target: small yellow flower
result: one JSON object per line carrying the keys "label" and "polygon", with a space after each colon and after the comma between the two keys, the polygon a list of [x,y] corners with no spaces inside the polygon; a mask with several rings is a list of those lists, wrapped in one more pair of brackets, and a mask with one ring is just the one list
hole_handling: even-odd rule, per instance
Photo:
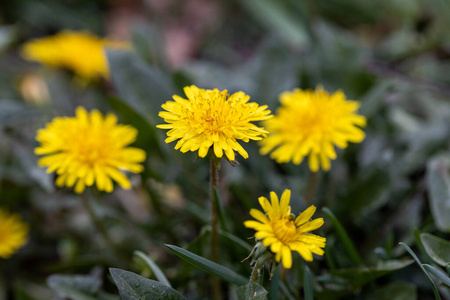
{"label": "small yellow flower", "polygon": [[101,76],[108,79],[109,74],[107,60],[104,51],[104,47],[124,49],[128,47],[126,44],[99,38],[87,32],[63,31],[55,35],[30,41],[25,44],[22,49],[22,55],[25,59],[42,63],[43,64],[56,67],[64,67],[73,71],[83,79],[87,80],[91,80]]}
{"label": "small yellow flower", "polygon": [[264,197],[260,197],[259,202],[265,213],[255,209],[250,209],[250,215],[258,221],[250,220],[244,222],[244,226],[256,230],[255,238],[262,240],[263,246],[270,247],[270,251],[275,254],[275,258],[276,262],[282,262],[283,267],[287,269],[292,267],[292,258],[291,251],[296,251],[307,261],[313,261],[313,253],[319,255],[323,255],[326,239],[322,237],[309,233],[309,232],[322,226],[324,222],[322,218],[318,218],[311,221],[310,220],[316,209],[314,206],[311,206],[302,213],[296,218],[291,212],[291,207],[289,206],[291,191],[286,189],[283,193],[280,201],[274,192],[270,193],[271,203]]}
{"label": "small yellow flower", "polygon": [[330,159],[336,159],[335,145],[340,148],[346,148],[349,142],[360,143],[366,135],[358,126],[363,127],[366,123],[366,118],[355,113],[360,106],[359,102],[347,100],[343,92],[339,91],[329,95],[320,85],[315,91],[298,89],[282,93],[280,97],[281,106],[277,111],[277,115],[263,124],[270,133],[268,137],[260,142],[261,147],[260,152],[264,155],[272,151],[271,157],[279,163],[285,163],[291,161],[295,164],[300,164],[305,156],[308,156],[309,168],[314,172],[318,171],[320,164],[324,170],[330,170]]}
{"label": "small yellow flower", "polygon": [[215,156],[221,158],[224,152],[229,161],[235,161],[235,150],[246,159],[249,155],[237,141],[238,139],[247,142],[251,140],[261,140],[268,132],[262,128],[255,125],[250,122],[270,119],[271,115],[266,105],[260,106],[256,103],[247,101],[251,98],[243,92],[239,92],[229,95],[227,91],[211,90],[200,89],[195,86],[187,86],[184,90],[188,100],[182,98],[176,95],[172,96],[175,101],[168,101],[161,107],[166,110],[158,113],[168,124],[157,125],[157,128],[168,129],[166,143],[179,140],[175,147],[184,153],[188,151],[198,151],[198,157],[205,157],[212,146]]}
{"label": "small yellow flower", "polygon": [[132,187],[127,177],[120,171],[127,171],[138,173],[143,171],[143,167],[140,163],[144,161],[146,155],[143,150],[127,146],[135,141],[138,133],[136,129],[128,125],[117,124],[117,117],[111,113],[104,117],[99,111],[94,110],[89,114],[83,107],[77,107],[75,117],[57,117],[43,129],[38,130],[36,139],[42,145],[34,150],[37,155],[46,155],[37,162],[42,167],[48,167],[47,172],[50,173],[55,171],[58,176],[56,180],[56,186],[75,186],[75,193],[82,193],[86,186],[91,186],[95,183],[99,190],[109,192],[113,191],[113,183],[111,179],[115,180],[122,188],[127,189]]}
{"label": "small yellow flower", "polygon": [[9,213],[1,209],[0,210],[0,257],[6,259],[11,257],[15,253],[23,246],[26,244],[29,229],[27,224],[22,221],[19,215]]}

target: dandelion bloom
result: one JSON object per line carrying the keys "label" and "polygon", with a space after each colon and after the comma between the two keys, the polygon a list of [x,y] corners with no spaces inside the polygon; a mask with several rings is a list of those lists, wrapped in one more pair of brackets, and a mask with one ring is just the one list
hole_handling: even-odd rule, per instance
{"label": "dandelion bloom", "polygon": [[55,35],[30,41],[25,44],[22,49],[22,55],[25,59],[42,63],[43,64],[55,67],[64,67],[71,70],[85,80],[89,80],[94,79],[100,76],[108,79],[109,69],[103,47],[124,49],[128,47],[126,44],[99,38],[87,32],[63,31]]}
{"label": "dandelion bloom", "polygon": [[9,258],[21,248],[27,242],[27,238],[29,229],[27,224],[22,221],[19,215],[9,213],[1,209],[0,210],[0,257],[5,259]]}
{"label": "dandelion bloom", "polygon": [[285,163],[291,161],[295,164],[300,164],[305,156],[308,156],[309,168],[314,172],[318,171],[320,165],[325,170],[330,170],[330,159],[336,159],[335,145],[340,148],[346,148],[349,142],[359,143],[364,139],[365,134],[358,126],[363,127],[366,123],[365,117],[357,114],[356,111],[360,106],[359,102],[347,100],[343,92],[339,91],[329,94],[320,85],[315,91],[296,89],[280,94],[281,107],[277,110],[277,115],[273,118],[264,122],[264,126],[270,133],[268,137],[260,142],[261,147],[260,154],[267,154],[272,151],[271,157],[279,163]]}
{"label": "dandelion bloom", "polygon": [[75,193],[82,193],[86,186],[91,186],[95,183],[99,190],[109,192],[113,190],[113,179],[123,188],[128,189],[132,187],[127,177],[120,171],[129,171],[135,173],[143,172],[143,167],[140,163],[144,161],[146,155],[144,150],[127,146],[136,140],[138,131],[131,126],[117,124],[117,117],[111,113],[104,117],[97,109],[89,113],[83,107],[77,107],[75,117],[57,117],[43,129],[38,130],[36,139],[41,145],[34,150],[37,155],[46,155],[37,162],[42,167],[48,167],[46,172],[50,173],[56,171],[57,176],[56,185],[61,186],[75,187]]}
{"label": "dandelion bloom", "polygon": [[251,98],[243,92],[239,92],[229,95],[227,90],[220,91],[217,89],[211,90],[200,89],[195,86],[187,86],[184,90],[188,100],[182,98],[176,95],[172,96],[175,101],[168,101],[161,107],[166,110],[158,113],[168,124],[157,125],[157,128],[168,129],[166,143],[179,140],[174,148],[184,153],[188,151],[198,151],[198,157],[205,157],[212,146],[216,157],[221,158],[224,153],[231,162],[235,160],[235,150],[246,159],[249,155],[237,141],[261,140],[268,132],[261,127],[255,125],[250,122],[269,119],[271,115],[266,105],[260,106],[256,103],[247,101]]}
{"label": "dandelion bloom", "polygon": [[271,252],[275,254],[276,263],[282,261],[283,267],[287,269],[292,267],[292,258],[291,251],[296,251],[307,261],[313,261],[313,253],[319,255],[323,255],[326,239],[322,237],[309,233],[309,232],[322,226],[324,222],[322,218],[318,218],[311,221],[310,220],[316,209],[314,206],[311,206],[302,213],[296,218],[291,212],[291,208],[289,204],[291,194],[290,190],[285,190],[282,195],[280,201],[274,192],[270,193],[271,204],[266,197],[259,197],[259,202],[265,213],[255,209],[250,209],[250,215],[258,221],[250,220],[244,222],[244,226],[256,230],[255,238],[262,240],[263,245],[269,248]]}

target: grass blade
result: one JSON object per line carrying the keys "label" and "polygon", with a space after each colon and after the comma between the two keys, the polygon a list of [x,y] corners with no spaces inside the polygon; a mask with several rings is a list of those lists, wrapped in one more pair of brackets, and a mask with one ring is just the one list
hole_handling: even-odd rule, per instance
{"label": "grass blade", "polygon": [[166,245],[173,253],[196,267],[209,273],[219,277],[224,280],[238,285],[245,285],[248,283],[248,279],[237,273],[221,265],[204,258],[186,250],[176,246],[172,245]]}
{"label": "grass blade", "polygon": [[304,299],[307,300],[314,300],[313,286],[312,279],[312,275],[308,267],[308,266],[305,265],[304,272]]}
{"label": "grass blade", "polygon": [[148,256],[142,252],[140,251],[135,251],[134,254],[135,255],[139,257],[147,263],[147,264],[151,269],[158,281],[165,285],[169,287],[172,287],[170,283],[164,274],[155,262]]}
{"label": "grass blade", "polygon": [[443,282],[443,283],[449,287],[450,287],[450,277],[448,276],[440,270],[428,264],[422,264],[423,267],[437,278]]}
{"label": "grass blade", "polygon": [[440,300],[441,300],[441,298],[438,291],[436,286],[432,279],[428,273],[422,265],[422,264],[418,258],[415,254],[409,247],[409,246],[402,242],[398,243],[410,254],[417,263],[422,270],[425,274],[427,278],[431,284],[435,298],[435,299]]}
{"label": "grass blade", "polygon": [[334,226],[336,229],[338,235],[342,241],[347,252],[350,258],[355,265],[363,265],[362,260],[355,247],[353,243],[350,239],[347,233],[339,221],[329,208],[325,207],[322,210],[332,222]]}

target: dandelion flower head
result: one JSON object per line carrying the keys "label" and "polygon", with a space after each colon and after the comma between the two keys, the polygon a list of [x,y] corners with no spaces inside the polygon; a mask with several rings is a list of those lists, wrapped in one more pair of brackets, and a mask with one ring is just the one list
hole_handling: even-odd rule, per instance
{"label": "dandelion flower head", "polygon": [[86,186],[92,186],[95,182],[99,191],[113,192],[113,180],[117,182],[122,188],[127,189],[131,188],[131,184],[122,171],[137,173],[143,171],[143,167],[140,163],[144,161],[146,155],[144,150],[127,146],[136,140],[138,132],[133,126],[117,124],[117,116],[110,114],[103,116],[97,109],[88,113],[83,107],[77,107],[75,117],[57,117],[43,129],[38,130],[36,139],[41,145],[34,150],[37,155],[46,155],[38,161],[39,166],[47,168],[47,173],[56,172],[57,176],[56,182],[57,186],[75,187],[75,193],[82,193]]}
{"label": "dandelion flower head", "polygon": [[22,49],[22,55],[25,59],[42,63],[49,66],[58,67],[64,67],[74,71],[81,79],[90,80],[100,77],[108,78],[109,71],[106,57],[103,47],[124,49],[128,47],[126,43],[121,43],[99,38],[92,34],[85,32],[68,31],[68,30],[59,33],[55,35],[30,41],[25,44]]}
{"label": "dandelion flower head", "polygon": [[29,228],[27,224],[22,221],[19,215],[15,214],[11,214],[0,208],[0,257],[6,259],[11,257],[15,253],[23,246],[27,243],[28,235]]}
{"label": "dandelion flower head", "polygon": [[235,150],[246,159],[249,155],[237,141],[261,140],[268,132],[261,127],[256,126],[251,122],[269,119],[271,115],[266,105],[261,106],[253,102],[248,102],[251,97],[240,91],[229,96],[227,90],[220,91],[216,89],[200,89],[195,86],[189,86],[184,88],[187,99],[174,95],[174,101],[168,101],[161,106],[165,110],[159,113],[166,123],[156,126],[159,128],[168,129],[166,143],[178,140],[175,148],[184,153],[188,151],[198,151],[198,157],[205,157],[210,147],[213,147],[214,155],[220,159],[224,153],[230,161],[235,161]]}
{"label": "dandelion flower head", "polygon": [[311,206],[302,213],[296,218],[291,212],[291,207],[289,206],[291,191],[286,189],[282,195],[280,201],[274,192],[269,193],[271,201],[264,197],[259,197],[259,202],[264,212],[254,209],[250,209],[250,215],[257,220],[244,221],[244,226],[256,230],[255,236],[258,240],[262,240],[263,245],[269,248],[271,252],[275,254],[275,258],[276,262],[282,262],[283,267],[287,269],[292,267],[292,251],[298,252],[302,256],[305,261],[313,261],[313,253],[319,255],[323,255],[326,239],[308,232],[317,229],[322,226],[324,222],[322,218],[310,220],[316,210],[315,206]]}
{"label": "dandelion flower head", "polygon": [[364,139],[365,135],[361,129],[366,123],[365,117],[357,114],[357,110],[360,106],[359,102],[347,100],[343,92],[339,91],[329,94],[320,85],[315,91],[297,89],[280,94],[281,105],[278,109],[275,117],[262,123],[270,133],[268,137],[260,142],[260,151],[263,155],[271,152],[271,157],[279,163],[285,163],[291,161],[295,164],[300,164],[305,156],[308,156],[309,168],[314,172],[318,171],[320,166],[325,170],[330,170],[330,159],[336,159],[334,145],[340,148],[347,148],[348,142],[359,143]]}

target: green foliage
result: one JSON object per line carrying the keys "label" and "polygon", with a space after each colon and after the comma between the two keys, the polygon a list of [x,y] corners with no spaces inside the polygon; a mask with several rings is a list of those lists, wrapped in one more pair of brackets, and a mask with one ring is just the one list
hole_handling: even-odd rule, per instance
{"label": "green foliage", "polygon": [[256,283],[251,283],[246,285],[239,287],[238,294],[238,299],[241,300],[252,300],[250,299],[259,300],[265,300],[266,298],[267,292],[263,287]]}
{"label": "green foliage", "polygon": [[450,262],[450,242],[430,234],[426,233],[422,233],[420,236],[421,241],[425,249],[427,254],[432,258],[434,262],[444,267]]}
{"label": "green foliage", "polygon": [[71,299],[78,300],[92,300],[96,299],[101,300],[116,300],[119,298],[116,296],[107,294],[100,290],[102,282],[99,278],[91,275],[87,276],[83,275],[65,275],[55,274],[48,277],[47,282],[48,286],[53,290],[61,297],[67,297]]}
{"label": "green foliage", "polygon": [[149,257],[140,251],[135,251],[134,254],[138,257],[139,257],[146,262],[151,269],[158,281],[169,287],[172,287],[170,283],[164,274],[155,262]]}
{"label": "green foliage", "polygon": [[165,285],[153,280],[147,279],[134,273],[111,267],[110,272],[120,292],[121,299],[126,300],[138,299],[147,300],[153,299],[158,300],[168,299],[175,300],[183,300],[185,298],[175,290]]}
{"label": "green foliage", "polygon": [[450,214],[450,208],[448,204],[450,200],[450,156],[447,154],[435,157],[427,164],[427,183],[429,187],[430,207],[435,219],[436,225],[441,231],[450,232],[450,221],[448,217]]}
{"label": "green foliage", "polygon": [[[118,299],[116,284],[123,299],[172,296],[176,299],[211,299],[210,277],[219,276],[224,297],[243,299],[312,299],[324,300],[353,299],[415,299],[450,298],[449,278],[450,228],[450,148],[450,63],[448,47],[450,40],[450,11],[448,1],[270,0],[205,1],[176,1],[117,3],[104,0],[46,1],[20,0],[0,3],[0,189],[1,207],[20,214],[31,228],[28,244],[11,258],[0,262],[0,299],[49,299],[57,297],[76,299]],[[305,201],[309,171],[305,160],[299,165],[277,164],[267,156],[260,156],[257,142],[241,143],[249,154],[249,159],[237,158],[239,164],[234,167],[222,160],[219,185],[213,195],[219,214],[220,259],[216,264],[209,260],[211,235],[207,160],[196,159],[195,153],[173,150],[176,142],[165,144],[165,131],[155,128],[164,121],[158,115],[163,104],[175,95],[183,96],[183,87],[191,84],[201,87],[243,91],[254,101],[277,112],[280,92],[297,88],[309,89],[322,84],[327,91],[342,90],[348,98],[360,101],[359,112],[367,118],[365,141],[339,150],[330,171],[320,173],[314,203]],[[134,146],[146,150],[145,171],[138,175],[128,174],[133,186],[130,191],[115,187],[114,193],[99,193],[94,186],[89,192],[94,196],[93,210],[114,245],[109,245],[87,216],[80,197],[67,188],[55,188],[54,175],[37,166],[34,152],[36,131],[57,116],[73,116],[76,106],[117,114],[120,122],[138,128],[139,134]],[[263,270],[259,283],[248,284],[251,267],[247,257],[255,243],[253,232],[243,226],[251,208],[259,208],[258,198],[287,188],[292,190],[292,211],[295,215],[313,203],[326,223],[317,233],[328,239],[324,257],[314,256],[314,262],[304,262],[299,255],[293,253],[293,266],[290,271],[278,266],[271,280],[268,269]],[[89,30],[99,35],[130,36],[130,51],[106,51],[111,78],[81,84],[66,70],[45,67],[22,59],[19,54],[22,43],[33,38],[49,35],[64,29]],[[46,92],[30,97],[25,83],[30,76],[45,86]],[[124,270],[112,269],[113,280],[107,275],[86,275],[97,265],[101,269],[119,267],[158,280],[154,281]],[[127,19],[142,20],[137,24],[129,25]],[[39,91],[39,84],[34,84],[28,91]],[[420,267],[412,264],[410,254]]]}
{"label": "green foliage", "polygon": [[245,285],[248,281],[246,278],[227,268],[202,257],[192,253],[188,251],[173,245],[166,245],[172,252],[184,260],[188,262],[196,267],[216,276],[220,277],[222,279],[237,285]]}
{"label": "green foliage", "polygon": [[426,276],[432,287],[433,292],[436,300],[440,300],[441,298],[438,290],[434,282],[422,264],[418,258],[415,254],[406,244],[402,243],[400,243],[401,246],[405,248],[410,255],[411,255],[422,270]]}

